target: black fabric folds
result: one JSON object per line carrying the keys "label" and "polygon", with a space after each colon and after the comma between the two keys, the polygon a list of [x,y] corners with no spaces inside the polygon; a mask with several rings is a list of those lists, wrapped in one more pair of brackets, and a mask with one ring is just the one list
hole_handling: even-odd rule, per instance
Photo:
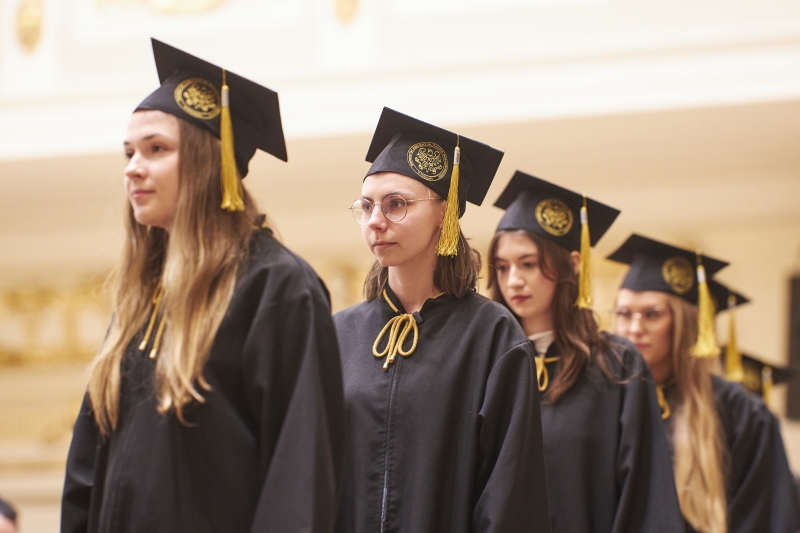
{"label": "black fabric folds", "polygon": [[[549,403],[545,395],[542,406],[543,435],[552,527],[553,533],[643,533],[647,532],[678,533],[684,530],[675,485],[670,455],[662,428],[660,411],[651,374],[640,354],[629,342],[612,334],[609,338],[609,350],[602,354],[614,379],[610,380],[595,364],[586,368],[573,387],[554,403]],[[551,382],[558,373],[558,362],[547,363]],[[559,356],[554,342],[547,353],[547,357]]]}
{"label": "black fabric folds", "polygon": [[99,532],[120,533],[289,532],[330,533],[335,520],[344,459],[344,416],[340,362],[326,289],[310,267],[280,244],[264,229],[255,236],[249,265],[242,270],[229,309],[219,329],[203,373],[213,389],[205,394],[206,403],[192,405],[186,413],[191,426],[182,425],[172,414],[159,415],[153,388],[154,361],[138,350],[139,336],[133,339],[124,358],[119,425],[109,438],[100,438],[88,401],[84,401],[69,453],[63,498],[61,531],[65,533]]}
{"label": "black fabric folds", "polygon": [[[462,299],[444,297],[428,300],[420,311],[419,342],[411,356],[398,358],[385,372],[382,367],[385,360],[374,357],[371,346],[384,325],[396,314],[383,298],[359,304],[334,316],[342,357],[348,427],[344,493],[336,531],[340,533],[550,532],[542,450],[540,410],[530,345],[515,319],[505,308],[471,291]],[[398,300],[386,289],[397,308],[404,312]]]}

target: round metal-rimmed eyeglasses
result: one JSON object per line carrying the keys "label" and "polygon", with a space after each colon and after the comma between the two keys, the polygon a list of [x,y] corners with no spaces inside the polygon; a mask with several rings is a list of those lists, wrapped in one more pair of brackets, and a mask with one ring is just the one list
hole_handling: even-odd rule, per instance
{"label": "round metal-rimmed eyeglasses", "polygon": [[670,310],[658,307],[647,308],[640,312],[635,312],[623,307],[612,309],[612,313],[616,321],[617,326],[624,329],[628,329],[637,318],[640,322],[640,324],[646,327],[651,327],[657,324],[665,317],[670,314]]}
{"label": "round metal-rimmed eyeglasses", "polygon": [[[391,194],[383,198],[380,203],[381,210],[386,219],[392,222],[399,222],[403,220],[407,213],[407,208],[410,203],[441,199],[432,197],[420,199],[406,199],[398,194]],[[361,198],[354,201],[353,205],[349,208],[354,219],[357,223],[363,226],[368,224],[371,217],[375,203],[368,199]]]}

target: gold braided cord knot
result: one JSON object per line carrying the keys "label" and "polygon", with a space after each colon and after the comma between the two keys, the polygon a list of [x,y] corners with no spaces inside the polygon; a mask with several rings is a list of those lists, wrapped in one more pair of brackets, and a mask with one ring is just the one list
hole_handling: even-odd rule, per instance
{"label": "gold braided cord knot", "polygon": [[661,409],[661,416],[664,421],[669,418],[671,414],[671,410],[669,405],[666,399],[661,385],[657,385],[656,390],[658,402]]}
{"label": "gold braided cord knot", "polygon": [[[373,345],[373,354],[377,359],[386,356],[386,360],[383,366],[384,371],[388,370],[389,365],[394,362],[398,353],[405,357],[411,355],[416,349],[419,336],[417,322],[413,313],[403,313],[390,319],[378,335]],[[399,309],[391,302],[384,288],[383,295],[384,299],[395,313],[399,313]],[[388,330],[389,336],[385,349],[379,352],[378,350],[379,344]],[[403,347],[412,330],[414,335],[412,345],[408,350],[404,350]],[[439,298],[445,294],[442,292],[433,298]]]}
{"label": "gold braided cord knot", "polygon": [[549,384],[549,373],[546,364],[558,361],[559,357],[555,357],[535,356],[536,371],[537,377],[538,389],[541,393],[546,390]]}
{"label": "gold braided cord knot", "polygon": [[[404,357],[413,353],[417,345],[418,337],[418,328],[415,319],[412,314],[405,313],[394,317],[388,321],[377,337],[373,347],[373,355],[378,358],[386,356],[386,360],[383,366],[383,370],[388,370],[389,364],[393,363],[398,353]],[[378,353],[378,346],[388,329],[389,337],[385,349]],[[408,350],[404,350],[403,346],[412,329],[414,334],[413,342],[411,346]]]}

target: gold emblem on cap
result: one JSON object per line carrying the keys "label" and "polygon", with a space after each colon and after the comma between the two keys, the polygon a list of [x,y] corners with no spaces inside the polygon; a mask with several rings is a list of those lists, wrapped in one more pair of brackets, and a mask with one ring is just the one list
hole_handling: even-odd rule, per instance
{"label": "gold emblem on cap", "polygon": [[535,215],[538,222],[542,228],[552,235],[560,237],[568,233],[572,228],[574,219],[572,210],[561,200],[554,198],[548,198],[539,202],[535,210]]}
{"label": "gold emblem on cap", "polygon": [[414,145],[408,150],[407,155],[408,164],[415,173],[422,178],[428,181],[437,181],[443,178],[447,173],[449,168],[447,156],[443,148],[438,144],[431,142],[421,142]]}
{"label": "gold emblem on cap", "polygon": [[691,262],[684,257],[678,256],[667,259],[662,266],[662,275],[665,281],[676,294],[683,295],[690,291],[694,284],[695,278],[695,269]]}
{"label": "gold emblem on cap", "polygon": [[174,92],[175,101],[182,110],[191,116],[205,120],[209,120],[218,116],[221,111],[221,98],[218,89],[210,82],[204,79],[195,77],[196,78],[189,78],[179,83]]}

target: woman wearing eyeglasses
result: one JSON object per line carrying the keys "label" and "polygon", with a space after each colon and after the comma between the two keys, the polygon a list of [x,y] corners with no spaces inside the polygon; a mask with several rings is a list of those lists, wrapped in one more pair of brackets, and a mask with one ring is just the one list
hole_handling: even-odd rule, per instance
{"label": "woman wearing eyeglasses", "polygon": [[728,263],[704,256],[699,261],[696,253],[634,234],[609,259],[631,265],[616,299],[616,332],[634,343],[644,356],[658,385],[664,427],[673,457],[674,473],[681,509],[689,531],[704,533],[754,533],[759,532],[794,533],[800,530],[800,512],[796,487],[784,451],[777,421],[760,399],[748,393],[738,384],[727,381],[718,375],[719,361],[713,330],[713,306],[711,294],[728,291],[710,278]]}
{"label": "woman wearing eyeglasses", "polygon": [[628,533],[683,532],[683,528],[666,441],[661,426],[655,387],[644,360],[631,344],[616,336],[601,333],[591,310],[591,290],[588,284],[590,247],[608,230],[620,211],[551,183],[517,171],[495,205],[505,210],[489,249],[489,287],[495,300],[507,306],[515,314],[535,348],[538,385],[542,398],[542,422],[545,462],[553,532]]}
{"label": "woman wearing eyeglasses", "polygon": [[460,232],[459,221],[468,201],[480,205],[503,155],[501,151],[385,108],[366,158],[372,165],[362,185],[362,195],[350,208],[376,261],[364,284],[364,302],[334,315],[342,357],[347,421],[347,456],[344,492],[336,531],[341,533],[550,532],[541,443],[541,423],[531,354],[525,335],[509,312],[475,292],[481,260]]}

